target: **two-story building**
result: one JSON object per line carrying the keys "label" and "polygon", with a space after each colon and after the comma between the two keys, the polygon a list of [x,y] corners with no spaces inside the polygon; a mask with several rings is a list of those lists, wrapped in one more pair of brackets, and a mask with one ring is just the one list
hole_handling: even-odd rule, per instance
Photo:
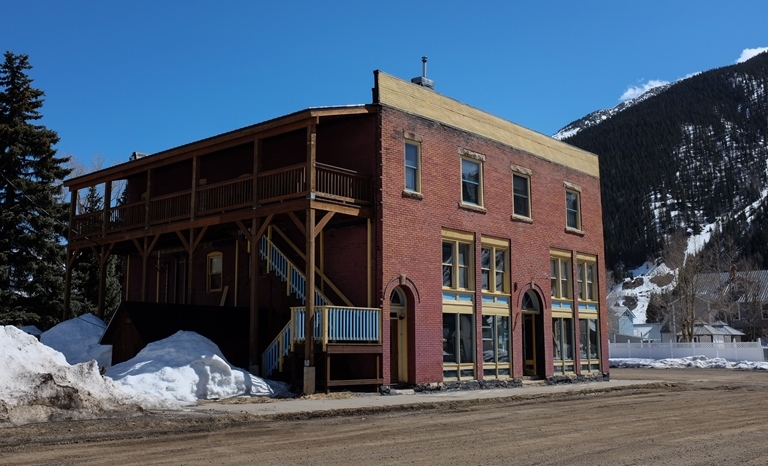
{"label": "two-story building", "polygon": [[598,157],[437,93],[431,89],[375,71],[372,104],[309,109],[134,160],[66,181],[73,198],[90,186],[98,186],[109,198],[114,185],[125,184],[125,194],[98,212],[72,212],[68,247],[67,292],[73,263],[82,253],[95,254],[103,265],[112,254],[125,256],[124,300],[131,301],[206,306],[210,309],[247,308],[250,316],[249,359],[251,367],[267,377],[290,366],[303,380],[305,393],[315,391],[315,380],[322,386],[358,384],[424,384],[433,382],[565,376],[602,378],[608,375],[602,217]]}

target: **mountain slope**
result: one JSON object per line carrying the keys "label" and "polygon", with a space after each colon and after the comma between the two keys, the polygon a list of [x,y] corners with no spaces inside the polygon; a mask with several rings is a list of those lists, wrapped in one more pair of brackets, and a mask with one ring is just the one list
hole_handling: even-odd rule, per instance
{"label": "mountain slope", "polygon": [[618,105],[609,109],[598,110],[589,114],[582,118],[568,124],[551,137],[555,139],[564,140],[573,136],[582,130],[596,125],[612,117],[621,112],[663,92],[675,83],[669,83],[655,87],[647,91],[635,98],[622,102]]}
{"label": "mountain slope", "polygon": [[735,220],[724,227],[737,237],[744,250],[748,244],[754,261],[768,268],[768,247],[754,237],[764,238],[766,203],[764,199],[768,176],[768,53],[763,53],[743,63],[708,71],[678,82],[592,125],[587,125],[563,141],[600,155],[600,163],[607,265],[616,270],[621,265],[638,265],[659,252],[664,234],[682,227],[696,234],[702,226],[756,203],[755,214],[749,219]]}

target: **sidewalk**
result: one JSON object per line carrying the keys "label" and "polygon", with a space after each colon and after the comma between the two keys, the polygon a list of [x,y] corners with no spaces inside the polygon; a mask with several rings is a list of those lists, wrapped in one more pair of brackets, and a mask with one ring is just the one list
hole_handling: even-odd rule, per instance
{"label": "sidewalk", "polygon": [[651,380],[612,380],[608,382],[598,382],[552,385],[525,385],[519,388],[474,390],[439,392],[425,394],[381,395],[374,393],[356,393],[344,398],[329,398],[273,400],[256,400],[245,398],[223,401],[204,401],[189,409],[199,412],[209,412],[246,413],[254,415],[266,415],[308,413],[336,410],[395,407],[397,406],[511,397],[523,397],[536,395],[595,390],[609,390],[624,387],[652,384],[658,382]]}

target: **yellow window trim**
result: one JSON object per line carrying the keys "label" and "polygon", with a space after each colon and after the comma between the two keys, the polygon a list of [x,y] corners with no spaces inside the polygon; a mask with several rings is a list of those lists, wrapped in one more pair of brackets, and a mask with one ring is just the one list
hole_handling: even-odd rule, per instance
{"label": "yellow window trim", "polygon": [[482,311],[481,315],[496,315],[509,316],[509,312],[510,310],[508,305],[503,305],[496,303],[484,303],[482,307]]}
{"label": "yellow window trim", "polygon": [[572,257],[572,253],[570,251],[554,249],[550,249],[550,254],[551,258],[563,259],[571,261]]}
{"label": "yellow window trim", "polygon": [[589,255],[584,253],[577,253],[576,255],[577,261],[583,262],[587,262],[596,264],[597,260],[597,257],[593,255]]}
{"label": "yellow window trim", "polygon": [[561,310],[557,310],[553,309],[551,313],[551,317],[554,318],[568,318],[572,319],[574,316],[573,311]]}
{"label": "yellow window trim", "polygon": [[443,228],[441,231],[441,235],[443,239],[460,241],[465,242],[474,243],[474,233],[465,232]]}
{"label": "yellow window trim", "polygon": [[489,246],[502,248],[507,249],[509,248],[509,240],[500,238],[489,237],[483,236],[481,239],[482,246]]}
{"label": "yellow window trim", "polygon": [[452,314],[474,314],[474,307],[472,303],[466,304],[442,303],[442,312]]}

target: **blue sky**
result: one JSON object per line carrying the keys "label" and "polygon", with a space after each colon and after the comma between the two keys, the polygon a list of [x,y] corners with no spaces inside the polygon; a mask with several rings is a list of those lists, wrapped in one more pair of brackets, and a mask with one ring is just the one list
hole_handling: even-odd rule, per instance
{"label": "blue sky", "polygon": [[334,1],[123,1],[0,0],[3,22],[0,32],[0,49],[30,55],[34,85],[46,92],[43,124],[60,133],[59,154],[71,155],[87,166],[99,155],[107,166],[122,162],[134,151],[153,153],[313,106],[370,103],[375,68],[407,80],[421,74],[421,56],[429,56],[428,77],[436,82],[436,91],[547,135],[592,111],[617,105],[622,95],[652,81],[674,81],[690,74],[734,63],[744,50],[768,46],[768,1],[744,1],[536,1]]}

